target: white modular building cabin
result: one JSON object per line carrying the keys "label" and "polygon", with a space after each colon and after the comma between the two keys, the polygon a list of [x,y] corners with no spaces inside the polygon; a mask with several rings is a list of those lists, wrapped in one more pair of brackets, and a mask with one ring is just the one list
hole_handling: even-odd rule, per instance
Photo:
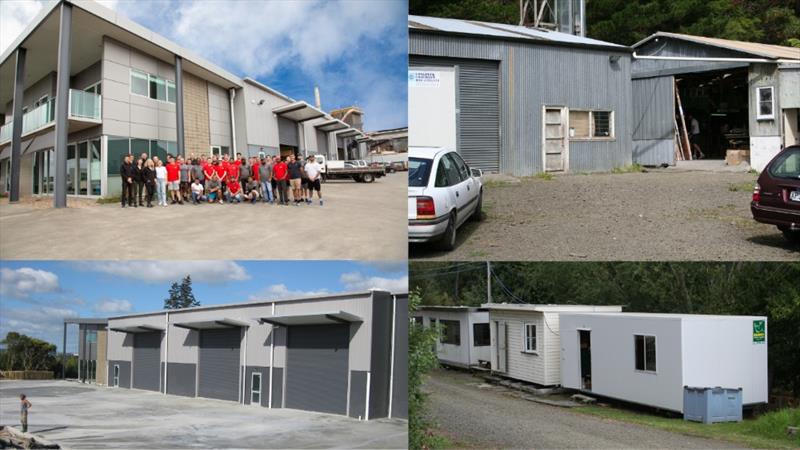
{"label": "white modular building cabin", "polygon": [[561,384],[561,347],[559,333],[559,314],[567,312],[620,312],[622,306],[578,305],[488,303],[481,306],[489,310],[490,332],[490,358],[492,371],[508,377],[545,386],[552,386]]}
{"label": "white modular building cabin", "polygon": [[744,406],[768,402],[767,363],[767,318],[762,316],[735,316],[633,313],[570,313],[561,315],[561,383],[563,387],[580,390],[602,396],[683,413],[683,387],[706,387],[741,388]]}
{"label": "white modular building cabin", "polygon": [[440,362],[446,365],[461,367],[488,366],[490,358],[489,312],[482,308],[463,306],[422,306],[416,311],[412,313],[413,321],[425,327],[441,325],[441,333],[440,338],[436,345],[437,355]]}

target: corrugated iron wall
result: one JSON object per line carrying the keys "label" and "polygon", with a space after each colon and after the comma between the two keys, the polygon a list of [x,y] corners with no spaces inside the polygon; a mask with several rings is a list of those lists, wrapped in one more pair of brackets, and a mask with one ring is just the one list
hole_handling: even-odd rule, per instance
{"label": "corrugated iron wall", "polygon": [[674,76],[637,79],[632,80],[633,104],[632,112],[633,161],[643,165],[649,165],[674,164]]}
{"label": "corrugated iron wall", "polygon": [[[613,53],[606,50],[534,44],[477,38],[436,35],[411,31],[409,37],[409,54],[450,58],[488,59],[499,61],[500,75],[500,124],[501,146],[500,171],[519,176],[527,176],[543,171],[542,154],[542,106],[566,106],[570,108],[613,110],[615,115],[615,139],[600,141],[571,141],[569,152],[569,167],[572,172],[607,170],[631,163],[631,97],[630,56],[623,52]],[[609,54],[620,55],[618,62],[610,63]]]}

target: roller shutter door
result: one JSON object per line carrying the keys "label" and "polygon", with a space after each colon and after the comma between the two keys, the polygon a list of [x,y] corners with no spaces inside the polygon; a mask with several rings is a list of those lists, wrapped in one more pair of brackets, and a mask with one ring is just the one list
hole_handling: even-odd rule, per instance
{"label": "roller shutter door", "polygon": [[349,325],[317,325],[291,326],[288,329],[286,385],[285,407],[290,408],[339,414],[346,414],[347,406]]}
{"label": "roller shutter door", "polygon": [[328,134],[319,130],[315,130],[317,143],[317,147],[316,152],[323,155],[327,158],[329,157],[328,150]]}
{"label": "roller shutter door", "polygon": [[240,373],[239,373],[241,333],[239,327],[230,329],[208,330],[200,330],[200,339],[198,373],[198,396],[203,397],[235,401],[239,400]]}
{"label": "roller shutter door", "polygon": [[296,122],[282,117],[278,117],[279,144],[284,145],[299,147],[298,127]]}
{"label": "roller shutter door", "polygon": [[134,333],[133,363],[133,388],[155,391],[159,391],[160,383],[160,348],[162,332],[149,332],[147,333]]}
{"label": "roller shutter door", "polygon": [[497,61],[438,58],[411,56],[409,66],[456,66],[458,73],[457,87],[458,115],[458,151],[471,168],[478,168],[488,172],[500,172],[500,109],[499,86],[499,65]]}

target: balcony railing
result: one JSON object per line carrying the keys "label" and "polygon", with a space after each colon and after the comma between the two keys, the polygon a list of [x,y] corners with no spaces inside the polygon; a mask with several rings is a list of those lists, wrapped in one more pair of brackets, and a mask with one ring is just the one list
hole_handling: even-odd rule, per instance
{"label": "balcony railing", "polygon": [[[101,120],[101,109],[102,97],[94,93],[70,89],[69,94],[69,118],[97,120]],[[23,115],[22,136],[49,125],[55,120],[55,99],[51,99],[46,103],[41,105]],[[0,127],[0,143],[4,143],[10,140],[12,136],[13,123],[10,122]]]}

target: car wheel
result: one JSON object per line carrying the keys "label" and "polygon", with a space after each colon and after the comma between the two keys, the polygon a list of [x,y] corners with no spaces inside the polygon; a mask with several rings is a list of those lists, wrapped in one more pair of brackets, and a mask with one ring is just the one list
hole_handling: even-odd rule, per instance
{"label": "car wheel", "polygon": [[374,177],[373,174],[369,173],[365,173],[362,177],[362,181],[366,183],[370,183],[374,181]]}
{"label": "car wheel", "polygon": [[800,244],[800,230],[795,230],[783,229],[782,232],[785,238],[790,242],[796,244]]}
{"label": "car wheel", "polygon": [[473,221],[480,221],[483,219],[482,206],[482,189],[479,195],[476,207],[470,219]]}
{"label": "car wheel", "polygon": [[456,217],[455,212],[451,212],[450,217],[449,217],[446,230],[437,243],[437,249],[445,251],[450,251],[455,248],[456,238]]}

